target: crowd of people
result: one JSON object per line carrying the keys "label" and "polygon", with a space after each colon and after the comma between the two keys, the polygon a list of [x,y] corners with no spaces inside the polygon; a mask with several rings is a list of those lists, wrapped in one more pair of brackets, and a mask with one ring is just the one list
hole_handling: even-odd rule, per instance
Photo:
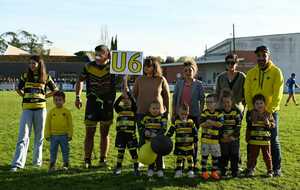
{"label": "crowd of people", "polygon": [[[168,82],[162,75],[159,59],[150,56],[144,60],[144,74],[136,79],[131,89],[128,85],[126,76],[117,75],[109,73],[110,61],[110,51],[104,44],[95,48],[95,61],[86,64],[75,85],[76,98],[75,103],[76,108],[81,109],[83,104],[81,97],[84,81],[86,85],[85,129],[84,152],[84,167],[88,169],[93,166],[92,154],[94,139],[98,123],[100,124],[100,155],[99,164],[102,168],[107,166],[107,159],[116,159],[114,174],[119,176],[122,172],[122,162],[127,148],[133,160],[134,175],[140,176],[138,157],[138,150],[154,138],[160,135],[171,137],[175,134],[174,143],[174,153],[176,157],[175,178],[183,177],[185,159],[188,167],[188,177],[194,178],[198,175],[205,180],[211,178],[217,180],[227,176],[236,177],[241,175],[240,170],[241,154],[240,156],[241,122],[245,116],[247,123],[245,138],[247,143],[247,167],[243,174],[253,177],[259,152],[261,148],[267,170],[266,175],[270,177],[275,176],[281,176],[281,155],[278,128],[279,108],[283,93],[284,81],[281,71],[270,59],[270,50],[265,46],[260,46],[256,48],[257,65],[248,71],[247,75],[237,70],[238,58],[237,54],[230,54],[225,57],[226,70],[218,76],[215,93],[206,95],[201,82],[195,78],[199,68],[193,60],[184,61],[183,77],[176,83],[171,103]],[[17,89],[18,94],[23,98],[23,112],[20,120],[19,133],[15,154],[12,163],[11,171],[15,172],[25,167],[31,128],[34,130],[34,142],[33,165],[40,167],[42,163],[43,138],[50,141],[50,161],[49,172],[55,171],[58,148],[60,145],[63,156],[63,168],[67,170],[69,166],[69,143],[73,136],[73,128],[72,115],[68,108],[63,107],[66,100],[64,92],[60,91],[46,70],[44,63],[40,56],[31,56],[29,68],[19,79]],[[117,158],[108,158],[109,146],[109,131],[114,119],[114,108],[117,114],[115,146],[118,151]],[[164,177],[164,164],[163,155],[158,154],[155,161],[148,166],[147,176],[151,177],[155,174],[159,177]],[[55,107],[46,113],[46,98],[53,96]],[[116,92],[120,82],[122,87],[120,97],[116,100]],[[208,172],[207,163],[210,155],[212,162],[211,172]],[[296,85],[293,75],[287,84]],[[51,90],[46,92],[46,87]],[[173,105],[171,110],[169,104]]]}

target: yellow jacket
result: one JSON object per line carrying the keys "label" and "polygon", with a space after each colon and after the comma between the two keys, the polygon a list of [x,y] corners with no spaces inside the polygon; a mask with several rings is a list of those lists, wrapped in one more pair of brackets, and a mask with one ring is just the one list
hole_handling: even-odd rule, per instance
{"label": "yellow jacket", "polygon": [[252,102],[252,98],[257,94],[261,94],[265,96],[266,102],[266,110],[270,113],[272,113],[279,110],[280,106],[280,102],[282,98],[283,94],[284,82],[283,76],[281,70],[270,61],[269,60],[270,63],[267,69],[263,71],[256,65],[255,67],[249,70],[246,76],[245,83],[244,82],[245,97],[246,103],[248,107],[248,110],[252,110],[254,107]]}
{"label": "yellow jacket", "polygon": [[48,138],[52,135],[62,135],[67,134],[69,138],[72,138],[73,132],[73,125],[72,118],[71,114],[69,110],[63,107],[61,108],[57,108],[55,107],[48,112],[46,120],[45,132],[45,136],[46,140]]}

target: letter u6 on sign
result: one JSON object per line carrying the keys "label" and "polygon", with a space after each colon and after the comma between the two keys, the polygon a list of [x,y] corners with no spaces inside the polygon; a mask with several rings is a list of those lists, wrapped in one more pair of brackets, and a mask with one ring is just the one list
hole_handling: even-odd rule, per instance
{"label": "letter u6 on sign", "polygon": [[136,75],[142,75],[143,73],[143,54],[142,52],[126,51],[112,51],[111,54],[111,58],[110,73],[117,74]]}

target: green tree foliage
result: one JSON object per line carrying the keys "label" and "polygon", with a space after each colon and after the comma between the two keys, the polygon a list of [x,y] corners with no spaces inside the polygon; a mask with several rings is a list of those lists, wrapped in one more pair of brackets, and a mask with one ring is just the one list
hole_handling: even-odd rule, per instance
{"label": "green tree foliage", "polygon": [[9,31],[9,32],[2,33],[0,36],[0,53],[4,53],[6,49],[8,44],[21,49],[30,53],[31,54],[41,54],[48,55],[49,53],[49,49],[47,49],[47,45],[48,47],[53,44],[45,35],[39,36],[37,35],[24,30],[19,30],[21,31],[13,32]]}

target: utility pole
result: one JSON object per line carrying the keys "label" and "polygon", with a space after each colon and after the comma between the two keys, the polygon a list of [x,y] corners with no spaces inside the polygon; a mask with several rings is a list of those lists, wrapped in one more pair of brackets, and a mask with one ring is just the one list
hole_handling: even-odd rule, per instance
{"label": "utility pole", "polygon": [[233,46],[233,53],[236,53],[235,38],[235,27],[233,23],[233,40],[232,38]]}

